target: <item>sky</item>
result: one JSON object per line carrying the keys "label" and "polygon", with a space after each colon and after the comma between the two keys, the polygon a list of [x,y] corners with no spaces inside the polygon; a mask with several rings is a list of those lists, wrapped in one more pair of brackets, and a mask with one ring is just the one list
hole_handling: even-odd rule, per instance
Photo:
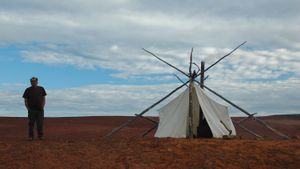
{"label": "sky", "polygon": [[[49,117],[82,116],[99,116],[132,115],[140,112],[167,94],[182,83],[174,76],[176,75],[185,81],[186,77],[142,50],[144,48],[154,53],[183,71],[188,72],[190,50],[193,48],[193,61],[199,65],[203,60],[207,67],[245,41],[248,41],[231,55],[205,73],[210,76],[204,83],[209,87],[250,112],[260,115],[291,114],[300,114],[300,9],[300,0],[266,0],[238,1],[212,0],[208,1],[196,0],[181,1],[177,0],[154,1],[136,0],[112,0],[108,1],[96,0],[69,0],[65,1],[57,0],[46,1],[36,0],[0,0],[0,116],[28,116],[22,96],[25,89],[30,86],[29,79],[33,76],[39,77],[39,84],[45,88],[47,93],[47,101],[44,114]],[[158,115],[157,110],[172,98],[181,92],[177,92],[170,98],[149,112],[148,115]],[[230,116],[238,116],[243,114],[230,106]],[[193,66],[193,70],[197,70],[197,66]]]}

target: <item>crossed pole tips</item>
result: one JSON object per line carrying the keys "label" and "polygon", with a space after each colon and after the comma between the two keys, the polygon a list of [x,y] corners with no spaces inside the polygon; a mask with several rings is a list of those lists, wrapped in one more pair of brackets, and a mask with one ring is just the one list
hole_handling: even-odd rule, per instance
{"label": "crossed pole tips", "polygon": [[[138,114],[135,114],[135,117],[130,119],[126,122],[122,124],[118,127],[114,129],[103,137],[105,138],[109,137],[113,135],[136,120],[138,118],[143,118],[155,124],[154,126],[145,132],[142,136],[146,135],[156,128],[158,126],[158,122],[150,118],[142,116],[146,113],[151,109],[169,97],[184,86],[188,87],[190,92],[189,93],[189,126],[188,137],[193,139],[192,128],[192,124],[193,126],[192,119],[192,94],[191,92],[192,82],[198,83],[201,87],[206,89],[222,99],[248,116],[244,119],[243,119],[238,122],[232,121],[237,125],[249,133],[259,138],[263,138],[263,137],[241,125],[241,123],[248,119],[252,118],[260,124],[269,129],[276,134],[286,139],[290,139],[290,138],[272,127],[262,120],[257,118],[252,114],[240,107],[235,104],[216,92],[204,85],[204,81],[208,78],[208,76],[204,77],[204,72],[206,72],[225,58],[232,54],[235,51],[248,41],[245,41],[215,62],[205,69],[205,63],[201,61],[201,68],[192,60],[193,48],[191,50],[189,58],[190,58],[188,73],[187,73],[173,65],[164,60],[153,53],[143,48],[141,49],[153,56],[157,59],[171,67],[185,76],[189,79],[185,82],[179,78],[176,74],[174,74],[178,80],[182,82],[182,84],[173,90],[165,96]],[[198,71],[192,70],[193,63],[198,69]],[[201,82],[197,81],[196,78],[201,75]]]}

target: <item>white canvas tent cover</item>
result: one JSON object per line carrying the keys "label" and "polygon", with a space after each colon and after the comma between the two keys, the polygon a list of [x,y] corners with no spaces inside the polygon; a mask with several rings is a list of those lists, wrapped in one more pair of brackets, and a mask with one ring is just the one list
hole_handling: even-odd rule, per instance
{"label": "white canvas tent cover", "polygon": [[[193,109],[193,134],[197,136],[197,128],[199,125],[199,110],[201,106],[203,113],[206,120],[214,138],[221,138],[225,135],[237,135],[234,126],[228,113],[228,106],[219,103],[207,95],[205,90],[201,89],[198,85],[191,83],[192,87]],[[159,123],[158,128],[155,134],[155,137],[167,137],[182,138],[186,138],[188,135],[189,99],[189,90],[188,88],[159,110]],[[229,130],[231,130],[231,134],[230,134]]]}

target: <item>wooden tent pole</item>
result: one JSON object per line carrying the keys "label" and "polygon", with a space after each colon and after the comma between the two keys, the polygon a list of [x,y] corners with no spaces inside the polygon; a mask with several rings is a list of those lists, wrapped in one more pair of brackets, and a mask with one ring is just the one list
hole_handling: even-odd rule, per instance
{"label": "wooden tent pole", "polygon": [[155,57],[166,64],[180,72],[186,76],[189,77],[189,75],[183,71],[169,63],[159,57],[153,53],[143,48],[142,47],[143,50]]}
{"label": "wooden tent pole", "polygon": [[204,85],[203,84],[204,88],[208,89],[208,90],[216,95],[222,99],[236,108],[242,112],[248,115],[249,116],[251,116],[259,123],[272,131],[276,134],[286,139],[290,139],[291,138],[286,135],[273,128],[269,125],[260,119],[259,119],[252,115],[248,112],[235,104],[222,96],[211,89]]}
{"label": "wooden tent pole", "polygon": [[188,124],[188,138],[193,138],[193,110],[192,106],[193,108],[192,92],[192,78],[190,78],[189,89],[189,109]]}
{"label": "wooden tent pole", "polygon": [[[184,81],[179,78],[175,73],[174,75],[180,82],[184,83]],[[188,87],[188,85],[185,86]]]}
{"label": "wooden tent pole", "polygon": [[246,40],[245,42],[244,42],[238,46],[230,52],[218,60],[213,64],[206,68],[205,71],[209,70],[209,69],[218,63],[226,57],[233,53],[233,52],[239,48],[247,42]]}
{"label": "wooden tent pole", "polygon": [[230,136],[232,134],[232,130],[229,129],[227,125],[226,127],[226,125],[221,119],[220,122],[225,128],[229,133]]}
{"label": "wooden tent pole", "polygon": [[204,79],[204,74],[205,70],[204,72],[205,68],[205,62],[203,61],[202,60],[201,65],[200,79],[200,86],[203,90],[203,88],[205,77]]}
{"label": "wooden tent pole", "polygon": [[193,65],[192,58],[193,48],[191,49],[190,58],[189,71],[189,77],[191,77],[192,71],[192,63]]}
{"label": "wooden tent pole", "polygon": [[[197,128],[197,137],[200,137],[199,132],[200,134],[200,131],[203,126],[202,126],[204,121],[204,117],[202,109],[200,105],[199,106],[199,113],[198,111],[199,117],[198,124],[199,124]],[[204,81],[205,81],[207,77],[206,78],[204,77],[205,63],[204,61],[201,61],[200,76],[200,86],[203,90]]]}
{"label": "wooden tent pole", "polygon": [[[248,41],[246,41],[244,42],[238,46],[230,52],[229,53],[225,55],[214,63],[205,69],[204,72],[205,72],[218,63],[225,58],[231,54],[236,50],[246,43]],[[197,74],[195,78],[199,76],[202,72],[202,71],[198,74]]]}
{"label": "wooden tent pole", "polygon": [[104,138],[108,137],[114,134],[123,128],[127,126],[131,123],[136,120],[137,117],[141,116],[157,105],[170,96],[178,90],[187,84],[190,81],[188,81],[186,82],[175,89],[168,94],[164,97],[158,101],[153,104],[149,107],[144,110],[139,114],[138,115],[140,116],[137,116],[129,120],[118,127],[112,130],[111,132],[104,136]]}
{"label": "wooden tent pole", "polygon": [[188,123],[188,138],[193,138],[193,108],[192,91],[193,78],[192,71],[192,57],[193,47],[191,50],[190,57],[189,74],[189,106]]}

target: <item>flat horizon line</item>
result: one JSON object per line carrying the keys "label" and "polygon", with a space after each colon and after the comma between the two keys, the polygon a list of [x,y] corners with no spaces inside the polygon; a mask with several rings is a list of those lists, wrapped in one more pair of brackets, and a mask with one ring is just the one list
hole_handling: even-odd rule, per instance
{"label": "flat horizon line", "polygon": [[[95,116],[97,115],[93,116],[86,116],[82,115],[84,116],[46,116],[43,118],[90,118],[107,117],[137,117],[134,115],[103,115]],[[300,114],[275,114],[271,115],[258,115],[255,117],[263,117],[280,116],[299,116],[300,118]],[[27,118],[27,116],[0,116],[0,118]],[[145,116],[148,117],[153,117],[157,118],[160,116],[153,116],[149,115],[151,116]],[[244,116],[229,116],[232,117],[245,117],[246,115]]]}

